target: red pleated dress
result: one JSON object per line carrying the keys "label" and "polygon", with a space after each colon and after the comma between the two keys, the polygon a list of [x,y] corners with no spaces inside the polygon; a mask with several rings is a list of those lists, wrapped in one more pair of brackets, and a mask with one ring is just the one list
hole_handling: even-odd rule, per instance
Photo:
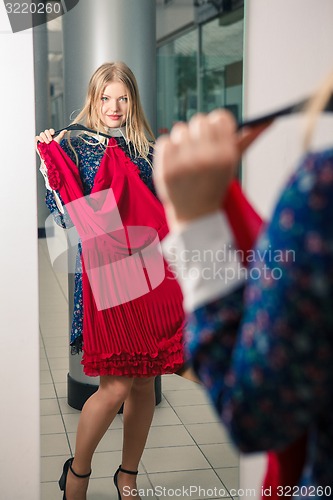
{"label": "red pleated dress", "polygon": [[90,196],[84,196],[78,168],[55,140],[49,144],[39,143],[38,147],[47,169],[49,183],[51,188],[58,191],[75,226],[82,242],[83,330],[83,359],[84,372],[89,376],[110,375],[134,377],[147,377],[175,372],[183,365],[183,340],[184,314],[182,304],[183,298],[178,282],[162,257],[160,243],[168,231],[163,206],[140,179],[138,167],[132,162],[118,145],[111,137],[96,176]]}

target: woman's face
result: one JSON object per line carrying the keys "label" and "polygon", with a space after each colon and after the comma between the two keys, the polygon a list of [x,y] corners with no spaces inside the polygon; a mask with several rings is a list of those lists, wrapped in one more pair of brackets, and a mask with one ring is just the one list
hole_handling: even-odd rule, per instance
{"label": "woman's face", "polygon": [[102,105],[101,108],[101,119],[106,126],[110,128],[117,128],[123,126],[126,120],[128,109],[128,94],[127,89],[123,83],[115,81],[108,84],[105,88],[101,98]]}

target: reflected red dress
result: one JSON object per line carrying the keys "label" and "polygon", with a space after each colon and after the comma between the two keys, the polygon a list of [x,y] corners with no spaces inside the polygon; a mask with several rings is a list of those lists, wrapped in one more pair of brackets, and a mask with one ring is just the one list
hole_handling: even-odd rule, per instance
{"label": "reflected red dress", "polygon": [[179,285],[161,255],[160,242],[168,232],[163,206],[140,179],[138,167],[129,159],[113,138],[111,138],[96,175],[93,188],[89,196],[84,196],[78,168],[54,140],[49,144],[40,143],[38,147],[47,168],[50,187],[59,192],[82,241],[83,329],[83,363],[85,373],[90,376],[106,375],[148,377],[177,371],[184,362],[183,355],[182,333],[184,325],[183,299]]}

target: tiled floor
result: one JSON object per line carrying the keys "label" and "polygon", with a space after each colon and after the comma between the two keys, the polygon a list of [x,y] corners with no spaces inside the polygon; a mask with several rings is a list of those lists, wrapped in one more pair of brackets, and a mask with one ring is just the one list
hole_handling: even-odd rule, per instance
{"label": "tiled floor", "polygon": [[[238,456],[228,442],[228,438],[212,409],[201,387],[196,384],[175,375],[162,376],[163,401],[156,408],[152,427],[139,469],[138,487],[144,490],[143,498],[155,499],[172,497],[198,499],[229,498],[231,489],[238,490]],[[41,362],[40,367],[41,393],[41,500],[60,500],[62,496],[57,483],[63,463],[74,451],[75,433],[79,415],[78,411],[68,406],[66,398],[66,379],[68,371],[67,278],[65,274],[55,273],[50,263],[45,239],[40,241],[40,350]],[[99,445],[93,460],[93,471],[88,492],[88,500],[104,500],[117,498],[111,475],[119,465],[122,440],[122,417],[118,415]]]}

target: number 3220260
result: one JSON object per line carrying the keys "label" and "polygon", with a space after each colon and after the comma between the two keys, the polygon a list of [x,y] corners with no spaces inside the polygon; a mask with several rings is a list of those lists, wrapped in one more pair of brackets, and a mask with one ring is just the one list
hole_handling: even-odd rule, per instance
{"label": "number 3220260", "polygon": [[298,496],[315,497],[317,498],[322,496],[329,497],[331,496],[332,490],[330,486],[277,486],[277,490],[276,492],[278,497],[289,497]]}
{"label": "number 3220260", "polygon": [[62,12],[62,7],[60,3],[52,2],[45,3],[41,2],[23,2],[21,3],[17,2],[13,3],[9,2],[5,4],[7,13],[10,14],[61,14]]}

